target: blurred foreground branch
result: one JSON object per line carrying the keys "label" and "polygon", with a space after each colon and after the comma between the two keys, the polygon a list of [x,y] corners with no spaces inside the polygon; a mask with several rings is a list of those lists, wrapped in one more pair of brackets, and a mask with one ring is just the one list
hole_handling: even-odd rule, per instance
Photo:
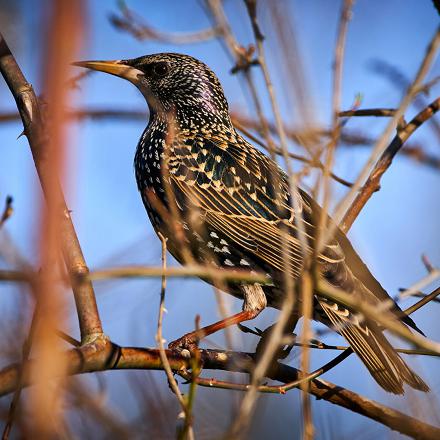
{"label": "blurred foreground branch", "polygon": [[150,40],[173,44],[188,44],[206,41],[214,38],[219,34],[219,30],[215,27],[192,32],[182,33],[178,33],[164,32],[154,28],[142,20],[140,16],[130,9],[122,2],[120,2],[119,13],[120,14],[112,13],[109,18],[112,25],[118,30],[129,33],[136,39],[141,41]]}
{"label": "blurred foreground branch", "polygon": [[432,117],[440,109],[440,98],[437,98],[428,106],[416,115],[409,123],[402,127],[398,131],[396,135],[378,160],[364,185],[357,195],[349,210],[346,213],[341,223],[341,229],[345,231],[349,229],[360,212],[375,191],[380,188],[380,182],[381,178],[391,164],[395,156],[399,151],[405,142],[421,125]]}
{"label": "blurred foreground branch", "polygon": [[[143,110],[113,109],[104,108],[84,108],[86,109],[71,110],[67,115],[74,120],[82,120],[89,119],[95,121],[107,120],[126,121],[141,121],[143,122],[147,120],[147,112]],[[439,170],[440,168],[440,158],[425,151],[421,146],[414,144],[406,144],[401,149],[399,154],[414,160],[418,163]],[[328,138],[331,134],[330,131],[319,127],[312,131],[306,131],[296,130],[286,126],[285,130],[288,137],[295,143],[301,143],[301,139],[306,138],[314,139],[318,143],[322,137]],[[370,146],[374,143],[374,139],[362,134],[345,128],[341,133],[341,146],[350,147],[355,146],[362,147],[366,147]],[[259,132],[259,125],[258,121],[247,117],[237,112],[233,112],[233,122],[237,129],[243,132],[247,137],[253,136],[250,130]],[[8,123],[15,122],[20,120],[20,115],[15,112],[5,112],[0,112],[0,123]],[[324,165],[316,163],[315,165],[312,160],[289,151],[289,156],[293,159],[301,161],[312,166],[316,166],[322,169]],[[377,116],[375,109],[362,109],[364,110],[341,112],[339,116],[347,116],[354,113],[360,112],[366,116]],[[347,187],[350,183],[333,174],[333,178]],[[391,116],[395,113],[395,109],[380,109],[389,111],[384,112],[384,116]],[[257,137],[251,137],[253,141],[262,145],[262,143]],[[273,133],[276,128],[269,123],[268,127]],[[275,149],[276,154],[281,154],[280,150]],[[269,148],[264,145],[264,148]]]}

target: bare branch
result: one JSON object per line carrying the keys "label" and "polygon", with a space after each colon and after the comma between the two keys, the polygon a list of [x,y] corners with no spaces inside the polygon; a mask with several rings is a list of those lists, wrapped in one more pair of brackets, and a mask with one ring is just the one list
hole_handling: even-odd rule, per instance
{"label": "bare branch", "polygon": [[363,116],[387,117],[392,117],[396,114],[396,109],[378,108],[371,109],[362,109],[343,111],[339,112],[338,115],[340,117]]}
{"label": "bare branch", "polygon": [[[372,419],[394,430],[412,437],[426,440],[440,437],[440,429],[376,402],[337,385],[321,379],[315,379],[310,382],[310,393],[318,399],[327,401]],[[99,339],[95,343],[66,352],[66,363],[69,367],[69,374],[79,374],[89,372],[116,369],[161,369],[162,367],[158,350],[126,347],[120,347],[104,339]],[[213,350],[201,350],[201,360],[205,369],[214,369],[250,373],[254,368],[253,354],[237,352],[228,352]],[[18,375],[18,367],[14,364],[0,371],[0,395],[4,395],[13,391],[17,385]],[[301,378],[303,374],[300,370],[279,363],[275,369],[270,372],[270,378],[285,383],[292,382]],[[178,355],[168,350],[166,354],[172,369],[178,371],[184,368],[190,368],[189,360]],[[30,385],[32,376],[33,362],[29,360],[24,367],[25,375],[25,385]]]}
{"label": "bare branch", "polygon": [[343,219],[340,226],[342,230],[346,231],[349,229],[360,212],[374,192],[380,188],[380,181],[382,176],[390,166],[395,156],[399,151],[404,143],[419,127],[436,113],[440,107],[440,98],[437,98],[427,107],[419,113],[404,127],[400,129],[392,141],[383,153],[370,174],[370,175],[353,202]]}
{"label": "bare branch", "polygon": [[[397,122],[398,122],[414,98],[414,94],[420,86],[431,66],[440,44],[440,28],[437,29],[429,44],[424,57],[420,65],[414,80],[408,88],[393,118],[391,119],[381,137],[378,139],[369,159],[361,171],[355,183],[348,193],[338,206],[334,214],[334,218],[336,222],[341,222],[341,229],[346,233],[360,211],[364,204],[364,202],[358,210],[357,204],[360,203],[356,200],[350,203],[351,199],[358,191],[370,173],[370,169],[375,163],[378,157],[383,155],[386,149],[388,139],[393,131]],[[333,236],[332,231],[328,231],[328,236]],[[361,197],[359,193],[356,198]],[[353,213],[349,212],[353,210]]]}
{"label": "bare branch", "polygon": [[110,14],[109,19],[113,26],[121,31],[127,32],[140,41],[150,40],[173,44],[189,44],[207,41],[212,39],[219,35],[219,30],[216,28],[212,28],[186,33],[178,33],[164,32],[156,29],[146,23],[130,9],[124,5],[120,5],[121,15],[114,14]]}
{"label": "bare branch", "polygon": [[[80,274],[88,273],[88,270],[59,182],[51,177],[52,171],[48,165],[48,159],[44,152],[46,141],[41,119],[38,101],[32,87],[25,79],[2,35],[0,33],[0,70],[6,81],[14,97],[23,122],[25,135],[27,136],[43,190],[46,196],[49,190],[55,195],[62,238],[62,246],[65,262],[71,276],[74,277]],[[90,281],[86,280],[80,284],[73,282],[72,288],[74,293],[77,309],[81,334],[83,342],[97,334],[102,334],[102,327],[97,308],[93,287]]]}

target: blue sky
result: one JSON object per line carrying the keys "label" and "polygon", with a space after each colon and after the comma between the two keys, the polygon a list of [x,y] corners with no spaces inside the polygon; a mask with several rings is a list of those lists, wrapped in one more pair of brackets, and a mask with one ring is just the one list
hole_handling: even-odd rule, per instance
{"label": "blue sky", "polygon": [[[74,222],[89,266],[95,268],[132,264],[160,264],[160,245],[149,223],[136,188],[133,171],[133,159],[137,141],[147,121],[112,121],[86,121],[73,125],[74,138],[69,153],[69,176],[66,191]],[[383,179],[381,191],[373,196],[350,232],[351,239],[376,276],[392,295],[400,287],[407,287],[426,274],[419,256],[425,252],[436,266],[440,264],[439,227],[440,173],[404,158],[397,158]],[[371,68],[373,60],[384,60],[412,79],[438,23],[438,17],[430,1],[377,1],[357,0],[349,27],[344,69],[342,107],[349,108],[358,92],[363,94],[362,107],[393,107],[399,102],[401,91]],[[237,77],[230,74],[231,62],[219,42],[213,41],[184,46],[178,46],[149,41],[139,42],[112,27],[107,14],[116,11],[116,2],[91,0],[87,3],[88,19],[85,32],[86,47],[81,50],[81,59],[110,59],[129,58],[156,52],[182,52],[195,56],[209,65],[219,75],[232,109],[248,110],[248,96]],[[310,105],[317,120],[326,125],[330,120],[331,96],[331,68],[340,1],[285,1],[294,20],[303,65],[311,92]],[[21,252],[34,263],[38,226],[34,213],[39,206],[41,194],[25,137],[16,139],[21,129],[20,123],[0,125],[0,202],[8,194],[13,194],[15,211],[6,228]],[[106,332],[119,344],[153,346],[160,283],[156,280],[97,283],[98,301]],[[46,1],[39,2],[39,10],[29,7],[34,2],[18,1],[11,9],[18,8],[3,31],[27,77],[40,93],[43,52],[41,46]],[[195,314],[200,313],[204,324],[217,319],[215,300],[211,287],[198,280],[169,280],[164,333],[167,339],[172,340],[193,328]],[[199,1],[130,1],[126,3],[157,29],[179,32],[201,29],[210,25]],[[101,107],[145,110],[143,98],[131,84],[105,74],[94,74],[82,82],[72,107]],[[403,399],[388,396],[376,387],[358,360],[353,357],[325,376],[330,380],[409,411]],[[285,431],[299,410],[296,391],[286,397],[266,396],[260,410],[276,414],[280,436],[288,438],[289,431]],[[369,148],[340,148],[336,160],[336,171],[349,180],[353,179],[367,157]],[[277,52],[269,50],[269,63],[285,121],[298,121],[297,109],[286,99],[284,78],[277,68]],[[226,11],[239,41],[245,43],[253,42],[251,31],[242,2],[226,1]],[[347,419],[346,436],[360,425],[372,428],[372,423],[322,402],[315,402],[316,423],[328,415],[338,415]],[[438,305],[433,304],[415,314],[416,321],[434,339],[440,339],[440,332],[435,319]],[[416,359],[414,363],[436,393],[439,388],[437,359]],[[412,139],[434,154],[440,155],[439,141],[427,123]],[[384,127],[385,121],[373,118],[349,121],[347,126],[374,137]],[[0,80],[0,111],[14,110],[14,103],[4,83]],[[226,399],[225,392],[202,390],[199,398]],[[238,335],[239,347],[251,350],[255,341],[251,337]],[[255,323],[263,328],[276,314],[267,310]],[[264,31],[270,23],[265,4],[261,23]],[[312,364],[317,365],[330,355],[317,353]],[[440,63],[437,59],[428,78],[438,75]],[[114,386],[116,394],[125,390],[122,379]],[[335,186],[335,202],[345,192],[343,188]],[[232,310],[240,310],[240,303],[228,297]],[[427,103],[440,93],[438,86],[433,89]],[[157,373],[157,380],[166,388],[166,379]],[[71,332],[78,333],[72,312]],[[265,110],[271,119],[269,103],[264,97]],[[407,120],[417,112],[412,106],[407,113]],[[220,335],[211,339],[222,345],[224,338]],[[340,341],[339,337],[328,335],[328,342]],[[268,32],[266,43],[270,49],[272,36]],[[263,422],[260,433],[264,437],[265,428]]]}

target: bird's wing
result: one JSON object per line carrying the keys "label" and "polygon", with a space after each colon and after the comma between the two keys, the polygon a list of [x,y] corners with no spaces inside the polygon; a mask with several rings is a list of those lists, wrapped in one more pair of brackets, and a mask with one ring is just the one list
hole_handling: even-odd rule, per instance
{"label": "bird's wing", "polygon": [[353,350],[360,358],[378,383],[387,391],[397,394],[403,394],[403,382],[410,384],[414,388],[423,391],[429,391],[429,388],[421,378],[410,369],[384,336],[381,330],[374,321],[364,319],[362,320],[344,307],[339,306],[335,303],[323,299],[319,299],[319,305],[336,331],[342,335],[349,343]]}
{"label": "bird's wing", "polygon": [[193,203],[203,208],[209,209],[227,214],[240,214],[270,220],[292,216],[289,203],[290,197],[286,177],[282,170],[260,152],[252,148],[246,150],[230,140],[221,142],[220,139],[209,139],[205,137],[196,137],[173,148],[173,155],[169,162],[169,170],[172,181],[176,182],[183,193],[193,196]]}
{"label": "bird's wing", "polygon": [[[354,249],[346,235],[338,228],[335,228],[335,240],[339,245],[345,258],[345,262],[353,274],[378,301],[390,301],[390,296],[373,275]],[[410,317],[404,313],[402,309],[393,300],[393,306],[392,311],[406,324],[421,334],[424,335],[424,334]],[[311,212],[318,212],[321,208],[307,193],[301,192],[302,197],[311,208]],[[328,217],[328,225],[333,224],[333,220]]]}
{"label": "bird's wing", "polygon": [[[254,256],[276,269],[282,271],[286,269],[284,261],[288,260],[288,269],[295,278],[301,271],[304,254],[312,251],[314,226],[311,220],[311,206],[302,198],[300,193],[295,194],[297,206],[300,212],[295,212],[291,205],[291,198],[287,178],[284,172],[264,155],[252,147],[242,148],[238,145],[205,138],[195,139],[189,144],[174,149],[174,159],[169,161],[170,179],[176,192],[176,200],[180,206],[185,206],[184,212],[191,212],[196,208],[203,212],[205,223],[225,235],[232,241],[246,250],[250,256]],[[337,263],[344,260],[344,256],[336,242],[332,241],[319,256],[320,260],[330,263]],[[302,228],[298,228],[298,222],[302,223]]]}

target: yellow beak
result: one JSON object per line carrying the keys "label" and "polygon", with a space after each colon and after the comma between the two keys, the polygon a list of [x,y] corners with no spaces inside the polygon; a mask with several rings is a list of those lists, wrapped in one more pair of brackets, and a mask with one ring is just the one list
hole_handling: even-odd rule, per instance
{"label": "yellow beak", "polygon": [[144,74],[143,72],[131,66],[127,65],[124,61],[120,60],[113,60],[109,61],[85,61],[77,62],[73,63],[73,65],[107,73],[126,79],[135,84],[139,82],[139,76]]}

